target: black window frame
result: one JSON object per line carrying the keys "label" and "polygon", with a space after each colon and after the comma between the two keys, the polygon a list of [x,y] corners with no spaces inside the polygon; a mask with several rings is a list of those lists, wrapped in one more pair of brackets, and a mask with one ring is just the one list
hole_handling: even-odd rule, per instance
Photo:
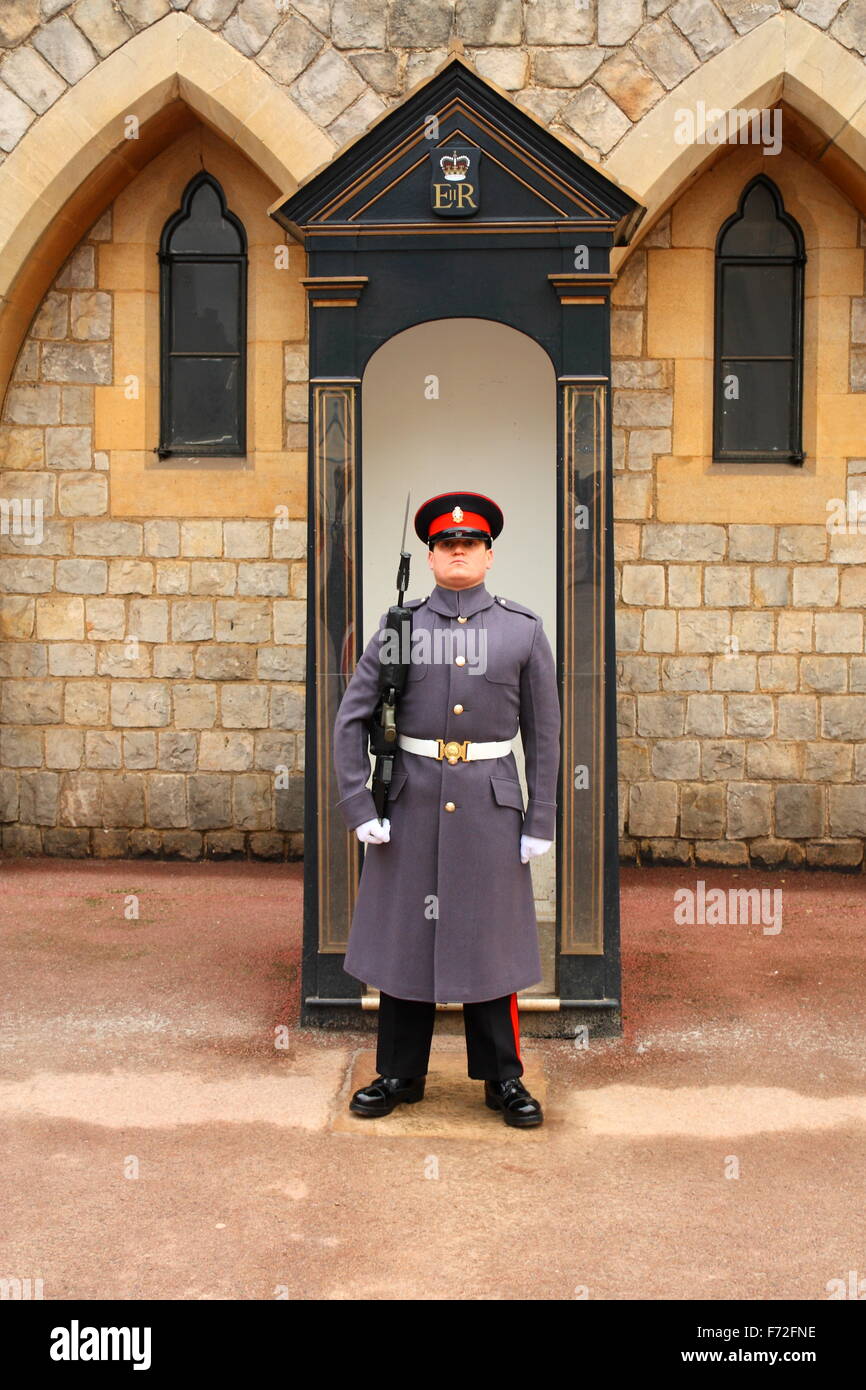
{"label": "black window frame", "polygon": [[[807,258],[802,230],[796,220],[785,210],[782,195],[771,179],[759,173],[747,183],[740,196],[736,211],[722,225],[716,238],[715,255],[713,432],[713,462],[788,463],[800,467],[807,456],[802,445],[804,271]],[[758,267],[764,265],[790,265],[794,267],[794,301],[791,319],[792,351],[786,354],[722,354],[724,318],[724,272],[727,265]],[[729,361],[793,361],[792,384],[788,432],[795,448],[780,450],[757,449],[748,451],[725,450],[722,446],[725,364]],[[793,237],[796,250],[793,255],[766,255],[756,256],[725,254],[721,249],[728,231],[745,216],[745,204],[757,185],[763,186],[771,195],[777,220],[783,223]]]}
{"label": "black window frame", "polygon": [[[228,207],[222,186],[212,174],[203,169],[189,181],[184,190],[179,208],[164,225],[157,254],[160,265],[160,439],[155,451],[159,458],[182,457],[243,457],[247,451],[247,315],[248,241],[243,223]],[[172,266],[180,262],[208,263],[231,262],[239,265],[239,338],[237,351],[175,351],[171,345],[172,323]],[[172,360],[179,357],[198,357],[211,358],[224,356],[238,358],[238,390],[235,440],[229,445],[197,447],[189,443],[175,442],[175,432],[172,427]],[[242,249],[238,253],[171,251],[171,242],[176,229],[190,216],[193,198],[203,185],[209,185],[219,198],[222,217],[237,231]]]}

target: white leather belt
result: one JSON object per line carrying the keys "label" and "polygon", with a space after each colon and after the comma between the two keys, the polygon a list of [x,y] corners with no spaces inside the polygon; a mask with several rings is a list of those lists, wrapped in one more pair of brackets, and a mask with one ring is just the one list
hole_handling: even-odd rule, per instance
{"label": "white leather belt", "polygon": [[398,744],[407,751],[425,756],[445,759],[453,764],[460,760],[468,761],[502,757],[512,751],[512,740],[490,741],[486,742],[463,740],[422,739],[398,733]]}

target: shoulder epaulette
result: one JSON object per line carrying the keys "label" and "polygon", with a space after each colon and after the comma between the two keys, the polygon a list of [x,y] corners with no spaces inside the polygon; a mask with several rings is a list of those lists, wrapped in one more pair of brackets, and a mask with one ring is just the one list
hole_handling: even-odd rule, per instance
{"label": "shoulder epaulette", "polygon": [[404,600],[404,606],[410,608],[416,608],[422,604],[427,602],[429,595],[421,598],[408,600]]}
{"label": "shoulder epaulette", "polygon": [[536,612],[525,606],[513,600],[504,598],[495,594],[495,601],[510,611],[516,611],[537,620],[539,616]]}

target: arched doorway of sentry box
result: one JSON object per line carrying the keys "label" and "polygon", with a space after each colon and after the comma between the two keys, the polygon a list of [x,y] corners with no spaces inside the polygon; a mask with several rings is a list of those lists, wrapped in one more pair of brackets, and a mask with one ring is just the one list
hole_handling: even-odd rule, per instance
{"label": "arched doorway of sentry box", "polygon": [[[361,592],[362,627],[356,650],[361,651],[376,628],[378,616],[395,601],[394,584],[407,491],[411,493],[410,517],[425,498],[446,490],[468,489],[494,498],[504,511],[505,527],[494,548],[494,564],[485,582],[491,593],[514,598],[539,613],[555,653],[557,624],[556,485],[556,377],[550,357],[528,336],[496,321],[476,318],[446,318],[418,324],[386,341],[369,360],[362,381]],[[555,995],[556,853],[530,861],[545,979],[520,997],[537,998]],[[410,519],[406,547],[413,556],[408,598],[429,594],[435,582],[428,568],[425,548],[412,532]],[[518,737],[513,748],[527,800],[522,740]]]}

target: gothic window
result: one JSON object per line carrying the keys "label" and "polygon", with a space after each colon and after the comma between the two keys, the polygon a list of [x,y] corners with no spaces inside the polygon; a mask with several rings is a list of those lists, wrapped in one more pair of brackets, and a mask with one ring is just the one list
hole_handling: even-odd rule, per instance
{"label": "gothic window", "polygon": [[736,211],[719,230],[716,246],[715,307],[714,452],[715,461],[783,461],[802,464],[802,389],[804,242],[799,224],[785,211],[779,189],[764,175],[757,175],[744,189]]}
{"label": "gothic window", "polygon": [[234,456],[246,453],[246,348],[247,238],[241,221],[227,209],[224,193],[218,181],[203,170],[189,181],[177,212],[165,223],[160,244],[160,362],[161,392],[159,457],[181,455]]}

